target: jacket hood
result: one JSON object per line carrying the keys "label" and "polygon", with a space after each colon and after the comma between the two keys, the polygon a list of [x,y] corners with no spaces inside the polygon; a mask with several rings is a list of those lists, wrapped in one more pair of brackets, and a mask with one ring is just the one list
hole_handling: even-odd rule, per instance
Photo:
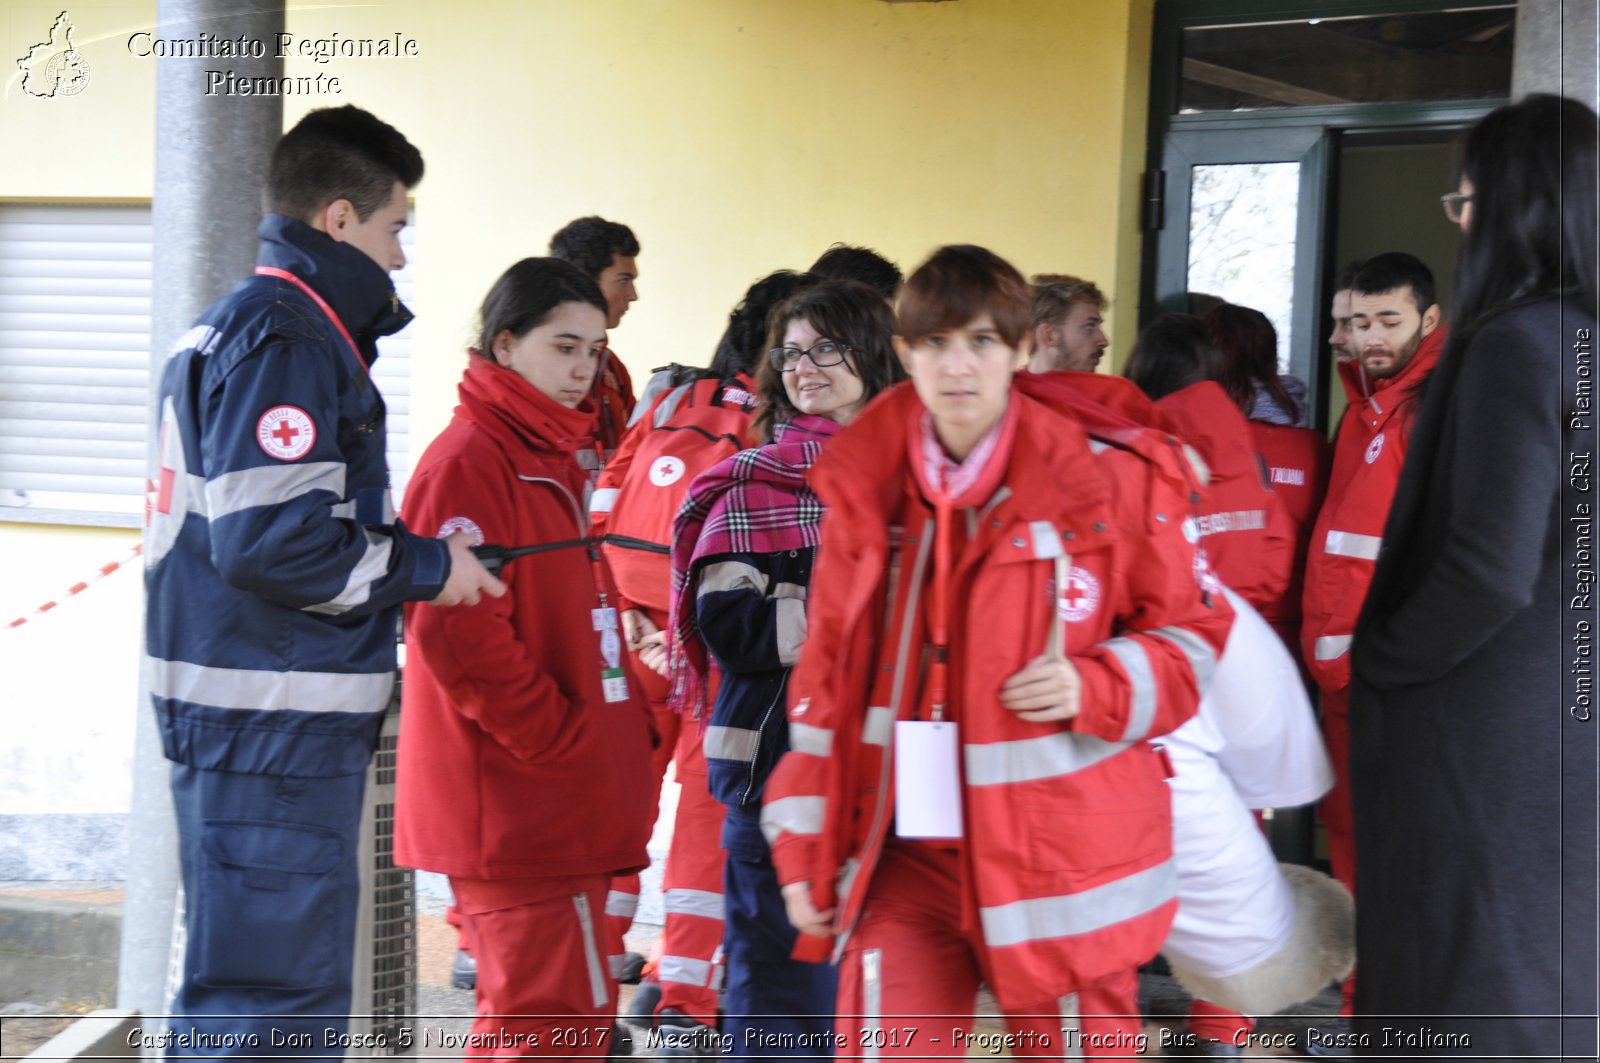
{"label": "jacket hood", "polygon": [[258,265],[283,269],[300,278],[330,305],[356,341],[369,363],[375,354],[375,339],[401,331],[415,316],[399,302],[389,273],[362,251],[347,242],[341,242],[299,220],[280,214],[266,213],[258,226]]}
{"label": "jacket hood", "polygon": [[548,397],[514,371],[481,357],[473,356],[459,387],[461,403],[457,411],[498,441],[511,455],[530,449],[571,455],[593,435],[596,405],[588,398],[576,408],[569,408]]}
{"label": "jacket hood", "polygon": [[1203,381],[1166,396],[1155,404],[1170,417],[1181,437],[1196,447],[1207,464],[1220,475],[1235,474],[1257,468],[1254,440],[1248,421],[1221,386],[1213,381]]}

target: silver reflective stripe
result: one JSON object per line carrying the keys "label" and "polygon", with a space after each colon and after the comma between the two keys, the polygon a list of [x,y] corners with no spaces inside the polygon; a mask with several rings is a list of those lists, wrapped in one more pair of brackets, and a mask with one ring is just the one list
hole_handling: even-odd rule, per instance
{"label": "silver reflective stripe", "polygon": [[1065,552],[1060,535],[1052,523],[1048,521],[1034,521],[1029,523],[1035,558],[1048,560],[1064,556]]}
{"label": "silver reflective stripe", "polygon": [[665,914],[687,915],[719,921],[724,920],[724,896],[720,893],[696,889],[675,888],[665,891],[663,903]]}
{"label": "silver reflective stripe", "polygon": [[370,597],[372,585],[388,572],[393,550],[393,539],[387,535],[366,531],[367,548],[361,559],[351,572],[342,591],[333,600],[304,608],[307,612],[324,615],[338,615],[365,603]]}
{"label": "silver reflective stripe", "polygon": [[768,582],[767,578],[759,569],[745,562],[721,561],[704,566],[699,572],[697,597],[712,593],[751,589],[764,594]]}
{"label": "silver reflective stripe", "polygon": [[607,895],[604,914],[610,917],[633,918],[637,910],[639,900],[638,895],[613,889]]}
{"label": "silver reflective stripe", "polygon": [[1112,653],[1122,665],[1130,683],[1129,716],[1122,739],[1127,741],[1137,740],[1148,732],[1155,715],[1157,691],[1152,667],[1144,647],[1138,641],[1118,636],[1101,644]]}
{"label": "silver reflective stripe", "polygon": [[778,597],[775,601],[776,649],[779,663],[785,667],[794,665],[807,634],[806,603],[802,598]]}
{"label": "silver reflective stripe", "polygon": [[1325,661],[1334,660],[1348,653],[1353,641],[1353,635],[1321,636],[1314,642],[1314,658],[1319,661]]}
{"label": "silver reflective stripe", "polygon": [[1096,455],[1101,454],[1110,449],[1111,445],[1098,439],[1090,438],[1088,442],[1091,453]]}
{"label": "silver reflective stripe", "polygon": [[796,752],[823,757],[831,755],[834,735],[833,730],[795,721],[790,723],[788,733],[790,749]]}
{"label": "silver reflective stripe", "polygon": [[216,329],[208,325],[194,325],[177,339],[167,353],[168,357],[192,349],[203,355],[211,354],[219,341],[220,337]]}
{"label": "silver reflective stripe", "polygon": [[1325,544],[1325,552],[1330,555],[1341,556],[1374,561],[1378,558],[1382,541],[1381,537],[1333,530],[1327,533]]}
{"label": "silver reflective stripe", "polygon": [[619,488],[604,488],[595,490],[590,498],[589,511],[591,515],[598,513],[610,513],[620,492]]}
{"label": "silver reflective stripe", "polygon": [[607,967],[612,980],[620,980],[624,972],[627,962],[627,954],[612,954],[607,956]]}
{"label": "silver reflective stripe", "polygon": [[680,385],[667,393],[658,405],[653,420],[654,426],[658,428],[665,424],[672,416],[682,401],[693,388],[693,382]]}
{"label": "silver reflective stripe", "polygon": [[860,859],[852,857],[846,860],[838,875],[837,898],[846,899],[850,896],[861,867]]}
{"label": "silver reflective stripe", "polygon": [[1128,748],[1129,742],[1113,743],[1088,735],[1058,732],[1024,740],[965,745],[964,752],[967,785],[976,787],[1019,783],[1068,775],[1094,765]]}
{"label": "silver reflective stripe", "polygon": [[[901,616],[900,642],[896,654],[896,661],[889,708],[893,710],[901,704],[904,687],[908,672],[908,661],[913,626],[909,619],[917,615],[923,578],[932,544],[933,519],[926,519],[923,526],[910,580],[910,587]],[[888,746],[887,737],[882,744]]]}
{"label": "silver reflective stripe", "polygon": [[327,491],[340,500],[344,496],[346,465],[338,462],[315,462],[303,464],[285,464],[253,468],[222,474],[207,481],[205,487],[206,506],[209,517],[214,520],[256,506],[281,504],[313,491]]}
{"label": "silver reflective stripe", "polygon": [[[1060,998],[1058,1004],[1060,1024],[1065,1042],[1064,1060],[1079,1060],[1083,1058],[1082,1043],[1082,1024],[1078,994],[1069,994]],[[1070,1035],[1066,1031],[1076,1031],[1077,1036]]]}
{"label": "silver reflective stripe", "polygon": [[863,725],[862,736],[862,743],[888,748],[893,732],[894,712],[890,707],[882,706],[873,706],[868,709]]}
{"label": "silver reflective stripe", "polygon": [[754,761],[760,743],[760,732],[752,729],[713,726],[707,728],[701,744],[706,758],[750,763]]}
{"label": "silver reflective stripe", "polygon": [[215,708],[254,710],[286,710],[312,712],[374,712],[387,706],[395,679],[392,672],[363,673],[283,672],[223,668],[145,657],[150,691],[155,697],[176,699]]}
{"label": "silver reflective stripe", "polygon": [[861,959],[863,983],[862,1034],[862,1059],[875,1059],[879,1057],[882,1010],[882,949],[869,949],[863,951]]}
{"label": "silver reflective stripe", "polygon": [[672,983],[702,987],[709,985],[712,975],[712,964],[705,960],[673,955],[663,955],[660,960],[657,969],[659,982]]}
{"label": "silver reflective stripe", "polygon": [[575,894],[572,898],[580,926],[594,1007],[606,1007],[609,1002],[609,982],[606,971],[601,962],[601,955],[597,940],[594,922],[587,895]]}
{"label": "silver reflective stripe", "polygon": [[799,835],[815,835],[821,833],[825,808],[825,798],[812,796],[799,796],[780,799],[763,805],[760,820],[762,830],[769,843],[773,843],[782,832]]}
{"label": "silver reflective stripe", "polygon": [[1169,860],[1154,867],[1080,893],[1024,900],[994,907],[980,908],[980,919],[986,942],[992,949],[1085,934],[1113,926],[1151,911],[1174,897],[1177,871],[1173,862]]}
{"label": "silver reflective stripe", "polygon": [[1176,645],[1184,652],[1195,678],[1199,692],[1203,695],[1209,687],[1217,662],[1217,655],[1212,645],[1196,633],[1183,627],[1170,626],[1141,632],[1143,634],[1164,639]]}

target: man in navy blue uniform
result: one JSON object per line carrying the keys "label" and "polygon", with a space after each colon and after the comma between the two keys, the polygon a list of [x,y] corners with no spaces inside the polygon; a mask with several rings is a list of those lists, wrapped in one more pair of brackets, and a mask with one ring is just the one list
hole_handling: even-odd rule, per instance
{"label": "man in navy blue uniform", "polygon": [[208,309],[178,342],[162,376],[160,470],[152,486],[147,551],[147,675],[171,773],[179,831],[185,929],[183,969],[167,1043],[169,1055],[333,1056],[351,1006],[351,975],[358,896],[357,845],[365,773],[394,683],[398,606],[410,600],[450,606],[506,590],[470,553],[471,539],[459,533],[442,540],[412,534],[395,519],[385,458],[385,406],[369,373],[378,338],[402,329],[413,316],[399,302],[388,274],[405,263],[397,237],[407,218],[406,191],[423,176],[422,155],[396,129],[350,106],[312,111],[280,140],[271,159],[256,271]]}

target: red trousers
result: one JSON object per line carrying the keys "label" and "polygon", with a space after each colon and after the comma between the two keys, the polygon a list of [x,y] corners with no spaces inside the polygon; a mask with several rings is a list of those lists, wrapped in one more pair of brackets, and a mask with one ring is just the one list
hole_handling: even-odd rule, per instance
{"label": "red trousers", "polygon": [[695,721],[686,720],[680,734],[676,761],[680,793],[672,840],[663,874],[665,921],[662,938],[663,952],[656,972],[663,992],[658,1009],[672,1007],[707,1025],[716,1025],[723,972],[722,947],[724,928],[724,854],[721,837],[725,808],[709,792],[700,729]]}
{"label": "red trousers", "polygon": [[[1349,687],[1336,691],[1321,691],[1321,726],[1328,754],[1334,770],[1335,784],[1319,805],[1320,818],[1324,826],[1333,876],[1355,896],[1356,852],[1349,780]],[[1351,1015],[1356,978],[1353,971],[1345,981],[1340,1015]]]}
{"label": "red trousers", "polygon": [[609,876],[597,874],[556,878],[504,880],[450,879],[462,930],[477,960],[477,1015],[464,1059],[604,1057],[609,1051],[617,989],[602,960],[602,910]]}
{"label": "red trousers", "polygon": [[979,930],[960,928],[959,853],[890,841],[872,878],[862,916],[841,959],[835,1053],[842,1058],[938,1058],[997,1053],[1002,1046],[1014,1057],[1062,1058],[1116,1058],[1137,1056],[1146,1045],[1137,1003],[1137,971],[1132,967],[1062,1000],[1045,1000],[1022,1009],[1004,1009],[1005,1034],[973,1031],[978,989],[988,976],[987,950]]}

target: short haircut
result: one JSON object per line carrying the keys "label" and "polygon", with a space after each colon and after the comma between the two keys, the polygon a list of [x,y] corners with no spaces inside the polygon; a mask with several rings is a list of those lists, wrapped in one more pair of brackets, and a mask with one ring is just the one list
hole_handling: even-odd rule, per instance
{"label": "short haircut", "polygon": [[1070,312],[1074,304],[1083,301],[1091,302],[1097,310],[1103,311],[1106,305],[1106,297],[1093,282],[1075,276],[1063,274],[1035,274],[1031,280],[1034,290],[1032,324],[1035,328],[1041,324],[1059,322]]}
{"label": "short haircut", "polygon": [[598,281],[601,273],[612,264],[614,254],[629,257],[638,256],[640,249],[638,241],[629,226],[595,216],[588,216],[570,222],[551,237],[549,248],[550,255],[570,263],[592,279]]}
{"label": "short haircut", "polygon": [[875,289],[885,300],[892,300],[903,279],[902,271],[893,263],[871,248],[835,243],[828,248],[807,271],[823,279],[854,280]]}
{"label": "short haircut", "polygon": [[934,333],[964,327],[981,316],[988,313],[1003,341],[1013,348],[1019,347],[1032,322],[1033,290],[1015,267],[988,249],[973,245],[948,245],[940,248],[907,279],[900,292],[897,309],[901,336],[911,345]]}
{"label": "short haircut", "polygon": [[264,195],[264,209],[309,223],[326,207],[337,200],[349,200],[362,222],[390,201],[396,181],[409,190],[421,181],[425,167],[420,152],[398,130],[359,107],[347,106],[312,110],[280,138],[272,153]]}
{"label": "short haircut", "polygon": [[1370,296],[1395,291],[1403,287],[1409,287],[1419,312],[1423,313],[1435,303],[1435,287],[1433,273],[1421,260],[1405,252],[1386,252],[1366,259],[1351,282],[1352,293]]}
{"label": "short haircut", "polygon": [[[868,401],[887,388],[907,378],[893,347],[894,319],[885,300],[870,286],[847,280],[829,280],[808,288],[779,304],[771,313],[766,348],[781,348],[789,323],[803,318],[823,336],[849,348],[852,353],[844,364],[863,381],[863,401]],[[764,402],[754,426],[759,438],[766,438],[775,424],[787,421],[799,413],[788,398],[781,373],[764,356],[757,373],[757,389]]]}
{"label": "short haircut", "polygon": [[506,270],[491,287],[481,307],[478,345],[472,353],[491,361],[495,360],[492,348],[494,340],[502,331],[509,331],[519,339],[546,321],[557,307],[570,302],[585,303],[607,313],[607,303],[596,282],[568,263],[558,259],[531,257],[519,261]]}
{"label": "short haircut", "polygon": [[1333,281],[1332,292],[1335,293],[1351,289],[1359,272],[1365,263],[1364,259],[1356,259],[1341,268],[1335,276]]}
{"label": "short haircut", "polygon": [[748,288],[739,304],[731,311],[727,328],[719,341],[710,369],[722,379],[738,373],[755,374],[768,348],[768,322],[775,307],[819,280],[813,274],[778,270],[755,282]]}
{"label": "short haircut", "polygon": [[1140,388],[1152,400],[1158,400],[1201,381],[1219,378],[1219,359],[1200,318],[1188,314],[1168,313],[1156,318],[1139,334],[1123,374]]}

